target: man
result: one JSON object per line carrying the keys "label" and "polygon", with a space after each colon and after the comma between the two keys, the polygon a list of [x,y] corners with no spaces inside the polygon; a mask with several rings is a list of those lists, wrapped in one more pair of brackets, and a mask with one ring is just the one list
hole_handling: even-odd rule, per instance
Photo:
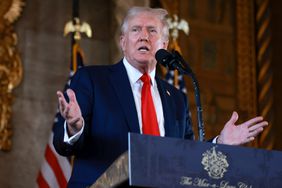
{"label": "man", "polygon": [[[168,45],[169,31],[165,18],[167,14],[166,10],[141,7],[134,7],[129,10],[123,22],[121,30],[120,44],[124,57],[118,64],[107,66],[90,66],[79,69],[71,82],[71,89],[66,91],[68,102],[62,92],[57,91],[61,116],[58,123],[54,129],[54,145],[59,154],[67,156],[75,155],[73,171],[68,187],[83,187],[91,185],[112,163],[122,153],[127,150],[127,136],[129,132],[190,139],[194,137],[188,114],[188,103],[185,95],[174,87],[159,79],[156,75],[156,65],[155,54],[158,49],[166,49]],[[256,117],[240,125],[235,126],[238,115],[235,111],[231,118],[226,124],[217,139],[217,143],[230,144],[243,144],[253,140],[254,138],[268,124],[260,117]],[[153,114],[152,118],[146,116],[144,104],[153,108],[149,114]],[[153,119],[154,123],[148,124],[157,126],[151,129],[147,127],[147,120]],[[152,100],[150,104],[145,102],[145,95]],[[146,88],[152,91],[146,93],[143,88],[150,83]]]}

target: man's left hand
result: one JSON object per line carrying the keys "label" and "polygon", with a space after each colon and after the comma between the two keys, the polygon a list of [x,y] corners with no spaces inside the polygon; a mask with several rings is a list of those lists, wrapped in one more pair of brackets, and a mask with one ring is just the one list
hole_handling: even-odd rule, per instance
{"label": "man's left hand", "polygon": [[235,125],[235,124],[239,117],[237,112],[233,112],[232,116],[228,122],[226,123],[217,140],[217,143],[223,144],[234,145],[240,145],[253,141],[258,134],[263,131],[263,128],[268,125],[268,122],[263,120],[263,117],[259,116],[251,119],[241,124],[237,125]]}

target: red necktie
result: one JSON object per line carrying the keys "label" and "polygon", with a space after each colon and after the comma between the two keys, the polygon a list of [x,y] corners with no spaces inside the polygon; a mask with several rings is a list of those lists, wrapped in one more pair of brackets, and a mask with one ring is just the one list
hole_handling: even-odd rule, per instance
{"label": "red necktie", "polygon": [[159,130],[156,113],[152,97],[151,92],[151,87],[150,78],[148,74],[146,73],[144,73],[140,79],[143,81],[143,85],[141,93],[141,103],[142,123],[142,128],[143,134],[155,135],[158,136],[160,135]]}

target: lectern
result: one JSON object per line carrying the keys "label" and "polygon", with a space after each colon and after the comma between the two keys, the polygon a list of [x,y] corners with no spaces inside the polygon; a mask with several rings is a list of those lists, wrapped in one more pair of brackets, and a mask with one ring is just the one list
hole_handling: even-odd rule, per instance
{"label": "lectern", "polygon": [[90,188],[99,188],[122,187],[127,183],[131,186],[144,187],[177,188],[186,188],[190,187],[205,188],[275,188],[282,187],[282,152],[278,151],[271,151],[260,149],[249,148],[241,146],[233,146],[186,140],[174,138],[152,136],[129,133],[129,147],[128,151],[119,157],[109,168]]}

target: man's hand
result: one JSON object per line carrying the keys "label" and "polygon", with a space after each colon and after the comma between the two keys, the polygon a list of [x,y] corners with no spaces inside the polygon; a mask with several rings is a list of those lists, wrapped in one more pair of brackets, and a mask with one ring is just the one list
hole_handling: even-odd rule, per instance
{"label": "man's hand", "polygon": [[254,140],[257,135],[261,132],[263,131],[263,127],[267,126],[269,122],[263,121],[263,117],[256,117],[249,120],[239,125],[235,125],[235,124],[239,117],[237,112],[233,112],[232,116],[228,122],[226,123],[217,140],[217,143],[223,144],[234,145],[239,145],[247,143]]}
{"label": "man's hand", "polygon": [[62,116],[66,121],[68,130],[69,136],[71,136],[77,133],[82,128],[83,124],[83,119],[80,108],[76,100],[76,97],[74,91],[70,89],[66,89],[68,90],[66,91],[69,98],[69,104],[66,100],[62,92],[61,91],[57,91],[58,101],[59,105],[59,109]]}

